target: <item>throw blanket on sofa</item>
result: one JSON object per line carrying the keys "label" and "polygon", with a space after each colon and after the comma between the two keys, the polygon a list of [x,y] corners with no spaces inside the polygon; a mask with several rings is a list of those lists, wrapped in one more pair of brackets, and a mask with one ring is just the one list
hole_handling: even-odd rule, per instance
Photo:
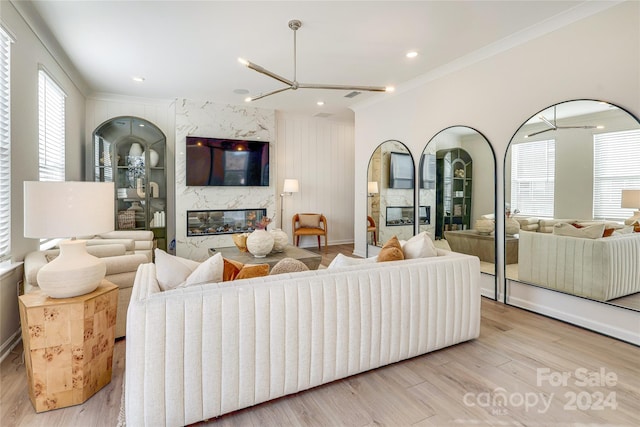
{"label": "throw blanket on sofa", "polygon": [[155,266],[151,264],[140,265],[129,307],[126,356],[126,424],[137,426],[185,425],[243,408],[477,337],[480,323],[479,258],[449,252],[444,256],[285,274],[217,284],[205,284],[161,292],[155,276]]}

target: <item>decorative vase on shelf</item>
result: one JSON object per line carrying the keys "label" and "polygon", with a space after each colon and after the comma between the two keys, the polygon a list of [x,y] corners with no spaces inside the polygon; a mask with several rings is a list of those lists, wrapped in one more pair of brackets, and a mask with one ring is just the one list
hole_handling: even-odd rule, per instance
{"label": "decorative vase on shelf", "polygon": [[271,252],[273,248],[274,244],[274,238],[267,230],[259,229],[254,231],[247,237],[246,244],[248,250],[254,257],[259,258],[263,258]]}
{"label": "decorative vase on shelf", "polygon": [[153,149],[149,149],[149,163],[151,167],[155,167],[158,165],[159,161],[159,156],[158,152]]}
{"label": "decorative vase on shelf", "polygon": [[134,142],[131,146],[129,152],[129,156],[136,157],[142,156],[143,152],[143,149],[140,143]]}
{"label": "decorative vase on shelf", "polygon": [[274,240],[273,252],[283,252],[288,244],[288,236],[282,229],[276,228],[278,229],[271,230],[270,232]]}

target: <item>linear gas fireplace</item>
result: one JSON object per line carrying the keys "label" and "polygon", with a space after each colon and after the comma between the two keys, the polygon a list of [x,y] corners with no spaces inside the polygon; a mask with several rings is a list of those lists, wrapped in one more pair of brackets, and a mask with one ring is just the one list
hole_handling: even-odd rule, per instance
{"label": "linear gas fireplace", "polygon": [[249,232],[255,230],[255,224],[259,222],[262,218],[266,216],[266,209],[256,208],[258,209],[237,209],[215,210],[199,210],[187,211],[187,237],[209,235],[216,235]]}

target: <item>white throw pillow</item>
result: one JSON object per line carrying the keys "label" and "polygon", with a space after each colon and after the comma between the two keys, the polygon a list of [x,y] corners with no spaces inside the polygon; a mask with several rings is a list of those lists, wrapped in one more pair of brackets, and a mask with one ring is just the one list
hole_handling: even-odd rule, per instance
{"label": "white throw pillow", "polygon": [[185,287],[195,284],[213,282],[215,283],[223,281],[224,264],[224,260],[221,253],[217,253],[200,264],[186,279],[186,280],[178,286]]}
{"label": "white throw pillow", "polygon": [[368,258],[355,258],[349,257],[340,253],[332,260],[332,261],[327,268],[329,269],[347,266],[358,265],[368,263],[375,263],[377,260],[377,256],[372,257]]}
{"label": "white throw pillow", "polygon": [[208,281],[221,282],[223,276],[224,262],[221,253],[218,253],[203,263],[171,255],[160,249],[155,249],[155,256],[156,274],[159,286],[163,291],[175,288],[181,286]]}
{"label": "white throw pillow", "polygon": [[581,228],[575,228],[572,224],[566,223],[558,223],[554,225],[553,234],[563,236],[575,237],[584,238],[595,239],[603,237],[605,227],[605,223],[595,224]]}
{"label": "white throw pillow", "polygon": [[432,257],[437,256],[437,251],[433,242],[427,232],[422,232],[411,238],[402,245],[403,254],[405,259],[410,259]]}

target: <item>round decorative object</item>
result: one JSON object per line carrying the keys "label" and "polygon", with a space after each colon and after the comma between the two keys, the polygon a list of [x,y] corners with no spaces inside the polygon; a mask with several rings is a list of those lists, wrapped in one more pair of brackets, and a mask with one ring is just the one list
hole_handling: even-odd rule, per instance
{"label": "round decorative object", "polygon": [[149,159],[150,165],[151,167],[155,167],[158,165],[159,161],[159,156],[158,152],[152,149],[150,149],[149,152]]}
{"label": "round decorative object", "polygon": [[489,219],[479,219],[475,221],[474,229],[480,234],[483,235],[487,235],[494,231],[495,225],[494,221]]}
{"label": "round decorative object", "polygon": [[143,211],[144,209],[140,204],[140,202],[138,201],[133,201],[131,205],[127,210],[138,211]]}
{"label": "round decorative object", "polygon": [[264,230],[256,230],[247,237],[246,243],[248,251],[256,258],[263,258],[271,252],[273,248],[274,244],[274,240],[272,236],[268,231]]}
{"label": "round decorative object", "polygon": [[278,228],[270,231],[271,234],[274,240],[273,252],[283,252],[288,244],[288,235],[282,230]]}
{"label": "round decorative object", "polygon": [[236,245],[240,252],[247,252],[247,240],[249,233],[242,233],[240,234],[234,234],[231,236],[234,243]]}
{"label": "round decorative object", "polygon": [[129,152],[129,156],[135,157],[142,156],[143,152],[143,149],[140,143],[134,142],[131,146]]}
{"label": "round decorative object", "polygon": [[518,221],[512,218],[506,218],[505,221],[505,231],[507,235],[513,235],[519,233],[520,225]]}

